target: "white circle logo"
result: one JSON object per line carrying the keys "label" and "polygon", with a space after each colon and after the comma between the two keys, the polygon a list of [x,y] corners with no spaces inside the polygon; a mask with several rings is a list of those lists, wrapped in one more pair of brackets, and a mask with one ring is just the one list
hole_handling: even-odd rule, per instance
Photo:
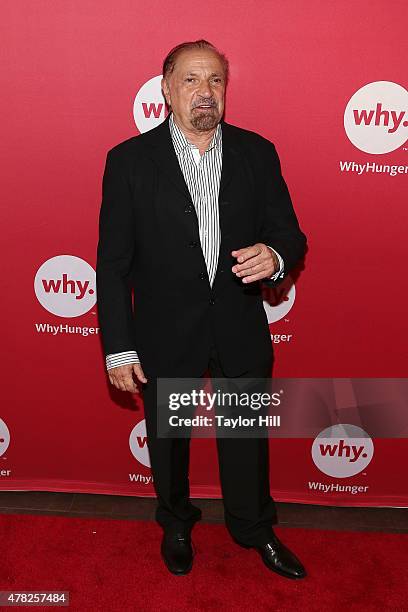
{"label": "white circle logo", "polygon": [[359,89],[351,98],[346,107],[344,115],[344,125],[347,136],[354,146],[365,152],[373,154],[381,154],[391,152],[404,144],[408,138],[408,91],[398,84],[387,81],[377,81],[368,84]]}
{"label": "white circle logo", "polygon": [[79,257],[68,255],[58,255],[44,262],[37,271],[34,282],[34,288],[37,299],[46,310],[61,317],[76,317],[88,312],[96,303],[96,277],[94,269],[85,261]]}
{"label": "white circle logo", "polygon": [[10,435],[9,430],[5,422],[1,419],[0,420],[0,456],[2,456],[6,451],[9,445],[10,441]]}
{"label": "white circle logo", "polygon": [[266,312],[268,321],[269,324],[278,321],[287,315],[294,303],[296,294],[295,286],[289,274],[276,288],[265,288],[268,293],[268,299],[263,301],[264,308]]}
{"label": "white circle logo", "polygon": [[165,119],[166,113],[165,100],[161,91],[161,85],[162,75],[159,75],[147,81],[139,90],[134,101],[133,110],[134,120],[139,132],[144,133],[159,125]]}
{"label": "white circle logo", "polygon": [[313,460],[318,469],[327,475],[339,478],[346,478],[357,474],[366,468],[371,461],[374,453],[374,447],[372,439],[364,430],[357,426],[350,424],[340,424],[326,428],[320,432],[313,442],[311,452]]}
{"label": "white circle logo", "polygon": [[149,453],[147,443],[147,438],[145,418],[135,426],[131,432],[129,440],[129,444],[132,454],[138,462],[147,467],[151,467]]}

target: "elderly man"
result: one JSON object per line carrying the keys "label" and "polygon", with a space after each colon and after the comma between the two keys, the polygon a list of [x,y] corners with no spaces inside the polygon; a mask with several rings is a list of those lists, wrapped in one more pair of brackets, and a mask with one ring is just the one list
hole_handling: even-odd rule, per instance
{"label": "elderly man", "polygon": [[[158,377],[203,377],[207,371],[213,377],[270,377],[273,358],[272,343],[262,299],[261,282],[271,287],[280,282],[305,254],[306,240],[295,215],[274,145],[262,136],[226,123],[223,119],[228,63],[226,57],[205,40],[180,44],[169,52],[163,63],[162,89],[170,112],[161,126],[122,142],[108,152],[104,174],[97,258],[97,283],[99,320],[110,383],[120,390],[143,394],[149,451],[158,504],[155,517],[163,529],[161,552],[168,569],[176,575],[191,571],[193,556],[190,531],[202,512],[189,499],[189,438],[158,437],[156,384]],[[277,522],[276,509],[269,488],[268,438],[263,437],[241,438],[216,437],[226,525],[236,543],[256,549],[269,569],[289,578],[303,578],[307,573],[298,558],[278,539],[271,526]]]}

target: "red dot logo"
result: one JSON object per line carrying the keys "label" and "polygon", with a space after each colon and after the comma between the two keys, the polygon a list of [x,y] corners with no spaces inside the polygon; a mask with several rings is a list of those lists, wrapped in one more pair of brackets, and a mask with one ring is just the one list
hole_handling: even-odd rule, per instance
{"label": "red dot logo", "polygon": [[130,449],[135,459],[143,465],[147,467],[151,467],[149,453],[147,443],[146,423],[144,419],[135,425],[130,435],[129,442]]}
{"label": "red dot logo", "polygon": [[162,94],[161,85],[162,75],[158,75],[147,81],[139,90],[134,101],[133,110],[134,120],[139,132],[144,133],[159,125],[165,119],[167,112],[165,104],[165,100]]}
{"label": "red dot logo", "polygon": [[10,433],[8,428],[5,422],[1,419],[0,420],[0,456],[3,455],[6,451],[9,445],[10,441]]}
{"label": "red dot logo", "polygon": [[402,146],[408,140],[408,91],[400,85],[389,81],[377,81],[368,84],[359,89],[350,99],[346,107],[344,115],[344,127],[347,135],[352,144],[362,151],[373,154],[382,154],[391,152]]}
{"label": "red dot logo", "polygon": [[314,463],[320,471],[330,476],[341,478],[351,477],[359,473],[365,469],[372,460],[374,452],[374,447],[373,442],[369,435],[360,427],[350,424],[339,424],[327,428],[320,432],[313,442],[311,452]]}

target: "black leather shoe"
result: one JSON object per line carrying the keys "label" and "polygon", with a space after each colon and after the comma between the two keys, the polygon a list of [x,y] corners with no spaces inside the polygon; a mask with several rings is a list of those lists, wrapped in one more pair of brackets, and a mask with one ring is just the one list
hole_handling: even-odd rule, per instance
{"label": "black leather shoe", "polygon": [[187,574],[191,570],[193,562],[193,553],[190,535],[182,532],[170,533],[165,532],[162,540],[161,549],[161,553],[165,563],[170,572],[177,575],[182,575]]}
{"label": "black leather shoe", "polygon": [[258,551],[261,556],[263,561],[268,568],[283,576],[290,578],[297,579],[305,577],[307,575],[305,569],[300,561],[279,539],[274,533],[273,538],[269,542],[262,546],[253,547]]}

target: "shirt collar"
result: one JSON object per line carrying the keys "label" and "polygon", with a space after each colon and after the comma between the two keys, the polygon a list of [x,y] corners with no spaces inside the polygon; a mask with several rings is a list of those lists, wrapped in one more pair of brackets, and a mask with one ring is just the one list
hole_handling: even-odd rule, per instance
{"label": "shirt collar", "polygon": [[[172,111],[169,117],[169,127],[175,151],[178,156],[184,151],[189,148],[197,148],[195,144],[190,143],[182,131],[178,126],[174,120]],[[212,139],[206,151],[208,151],[215,147],[220,151],[222,150],[222,130],[219,122],[216,129]]]}

